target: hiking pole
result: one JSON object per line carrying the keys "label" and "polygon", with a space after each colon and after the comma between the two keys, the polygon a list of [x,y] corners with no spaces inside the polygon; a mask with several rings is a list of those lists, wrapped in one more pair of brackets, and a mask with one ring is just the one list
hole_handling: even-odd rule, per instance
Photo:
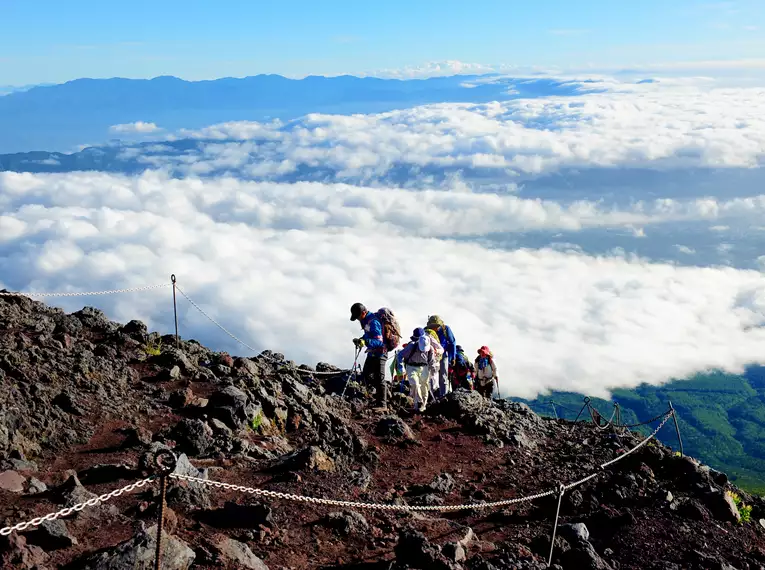
{"label": "hiking pole", "polygon": [[495,382],[497,386],[497,391],[498,399],[501,400],[502,400],[502,398],[499,387],[498,378],[495,377]]}
{"label": "hiking pole", "polygon": [[341,398],[343,398],[349,383],[351,382],[351,378],[355,378],[356,374],[358,357],[359,357],[361,351],[361,347],[359,345],[355,350],[354,362],[353,363],[352,372],[347,381],[345,385],[341,394]]}

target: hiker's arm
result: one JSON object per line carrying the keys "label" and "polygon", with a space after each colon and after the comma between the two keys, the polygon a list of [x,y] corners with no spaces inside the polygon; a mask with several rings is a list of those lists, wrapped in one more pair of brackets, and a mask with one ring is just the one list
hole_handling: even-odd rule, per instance
{"label": "hiker's arm", "polygon": [[445,329],[445,334],[447,341],[447,347],[446,347],[450,362],[456,358],[456,341],[451,328],[447,326]]}
{"label": "hiker's arm", "polygon": [[377,320],[372,320],[369,331],[364,333],[363,337],[362,337],[365,342],[367,347],[374,349],[383,347],[383,339],[381,323]]}

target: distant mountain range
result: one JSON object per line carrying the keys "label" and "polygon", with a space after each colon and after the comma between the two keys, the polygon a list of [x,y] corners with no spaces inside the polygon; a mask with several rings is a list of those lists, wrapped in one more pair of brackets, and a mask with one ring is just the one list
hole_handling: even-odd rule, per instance
{"label": "distant mountain range", "polygon": [[[726,472],[737,485],[752,492],[765,493],[765,367],[750,367],[742,376],[719,373],[701,374],[687,380],[676,381],[660,386],[643,385],[633,390],[614,390],[612,402],[593,397],[592,403],[607,419],[613,411],[613,403],[618,402],[622,411],[623,423],[635,423],[652,418],[666,410],[670,400],[678,413],[681,434],[686,453],[700,459],[715,468]],[[527,403],[538,413],[548,416],[557,413],[559,417],[573,420],[582,406],[583,395],[574,393],[555,392],[531,401],[518,399]],[[659,440],[675,449],[679,448],[674,426],[669,422],[658,434]],[[658,426],[658,422],[638,429],[648,434]]]}
{"label": "distant mountain range", "polygon": [[560,81],[548,78],[511,78],[496,76],[456,76],[414,80],[404,80],[346,76],[331,77],[311,76],[297,80],[275,75],[259,75],[245,78],[227,78],[205,81],[187,81],[174,77],[164,76],[151,79],[80,79],[52,86],[37,86],[0,97],[0,154],[40,150],[70,152],[78,145],[102,144],[109,136],[109,126],[140,121],[152,122],[166,129],[197,128],[224,121],[247,120],[292,119],[312,112],[345,114],[379,112],[436,102],[482,102],[551,95],[575,95],[581,92],[582,82]]}

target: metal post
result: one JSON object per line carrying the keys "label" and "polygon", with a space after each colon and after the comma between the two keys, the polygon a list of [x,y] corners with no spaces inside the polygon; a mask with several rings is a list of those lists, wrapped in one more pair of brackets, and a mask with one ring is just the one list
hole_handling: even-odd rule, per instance
{"label": "metal post", "polygon": [[554,416],[557,421],[559,419],[555,405],[554,401],[551,400],[550,403],[553,410]]}
{"label": "metal post", "polygon": [[670,400],[669,403],[669,407],[671,411],[673,418],[680,449],[681,456],[683,456],[684,452],[682,439],[680,434],[679,425],[676,412]]}
{"label": "metal post", "polygon": [[[576,423],[579,419],[581,415],[587,407],[589,405],[590,399],[589,397],[585,397],[583,401],[584,401],[584,403],[573,423],[576,424]],[[570,433],[572,433],[575,428],[573,425]]]}
{"label": "metal post", "polygon": [[173,288],[173,306],[174,310],[175,330],[176,348],[179,348],[178,319],[177,316],[176,288],[176,277],[173,273],[171,276],[171,281]]}
{"label": "metal post", "polygon": [[162,535],[166,505],[167,480],[169,475],[175,470],[176,464],[176,457],[171,451],[164,449],[160,449],[155,453],[154,458],[156,471],[160,478],[160,494],[158,506],[158,519],[156,535],[156,540],[155,561],[154,570],[161,570],[162,542]]}
{"label": "metal post", "polygon": [[357,377],[357,362],[361,351],[361,347],[356,347],[355,352],[354,360],[351,374],[346,381],[346,382],[341,394],[341,398],[343,398],[349,383],[351,382],[351,379]]}
{"label": "metal post", "polygon": [[617,401],[617,403],[614,403],[615,413],[614,417],[615,421],[614,425],[616,426],[620,426],[621,424],[621,417],[620,406]]}
{"label": "metal post", "polygon": [[551,540],[551,545],[547,563],[548,568],[551,566],[554,549],[558,523],[561,504],[565,488],[563,484],[559,484],[558,491],[558,500]]}

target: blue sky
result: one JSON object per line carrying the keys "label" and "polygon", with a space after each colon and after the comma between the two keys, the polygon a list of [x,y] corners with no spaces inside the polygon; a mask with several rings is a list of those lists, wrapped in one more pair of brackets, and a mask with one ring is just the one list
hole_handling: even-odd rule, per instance
{"label": "blue sky", "polygon": [[446,60],[481,63],[550,66],[624,66],[662,62],[765,58],[765,11],[762,0],[738,0],[726,2],[703,2],[692,0],[642,0],[636,3],[611,0],[534,0],[393,0],[360,2],[356,0],[201,1],[189,0],[97,0],[54,1],[0,0],[0,86],[62,81],[80,77],[148,77],[170,75],[194,79],[274,73],[295,76],[310,74],[363,73]]}

